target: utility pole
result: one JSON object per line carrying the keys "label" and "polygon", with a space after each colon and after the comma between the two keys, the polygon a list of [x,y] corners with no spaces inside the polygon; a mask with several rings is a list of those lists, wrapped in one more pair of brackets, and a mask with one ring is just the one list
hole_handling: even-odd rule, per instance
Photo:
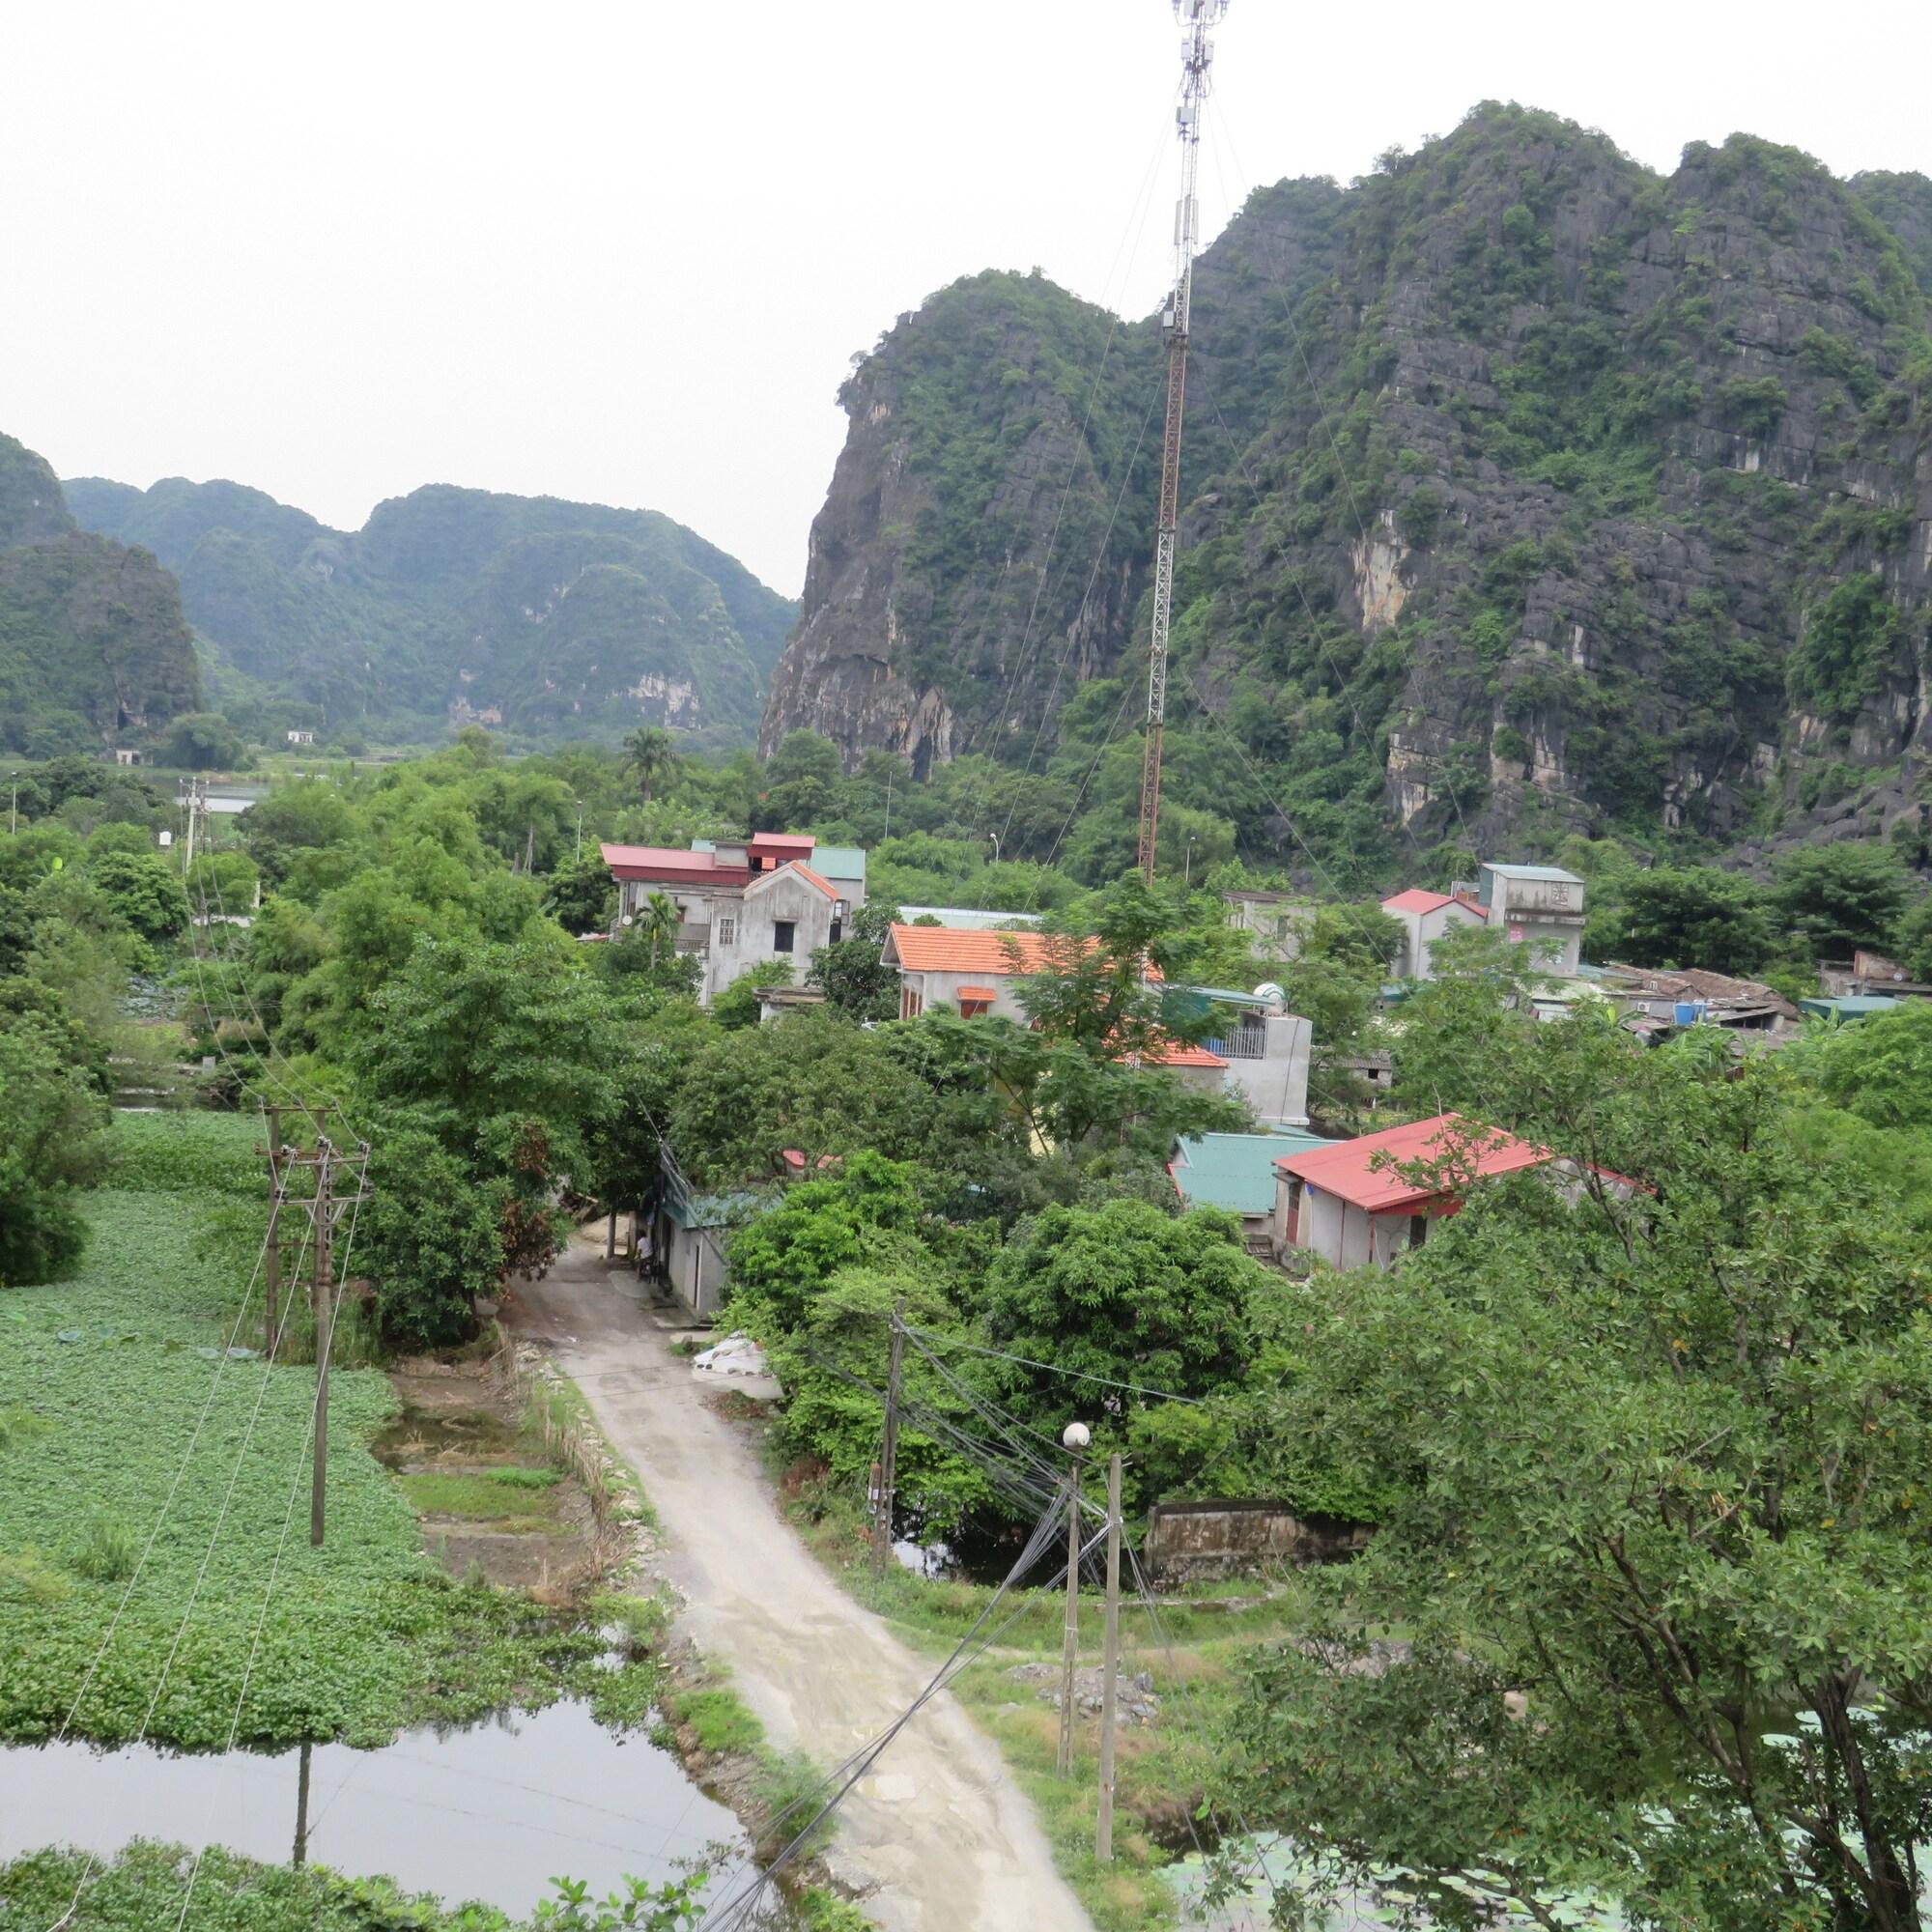
{"label": "utility pole", "polygon": [[14,770],[10,776],[12,794],[10,810],[10,836],[17,836],[17,788],[19,773]]}
{"label": "utility pole", "polygon": [[1068,1482],[1068,1530],[1064,1645],[1060,1707],[1060,1727],[1056,1765],[1059,1776],[1070,1776],[1073,1754],[1074,1686],[1077,1657],[1079,1565],[1081,1543],[1081,1480],[1084,1452],[1092,1440],[1088,1427],[1076,1421],[1067,1425],[1061,1440],[1071,1456]]}
{"label": "utility pole", "polygon": [[329,1382],[329,1359],[333,1325],[332,1241],[334,1150],[326,1134],[318,1135],[313,1256],[312,1303],[315,1319],[318,1375],[312,1453],[311,1545],[319,1548],[325,1541],[326,1475]]}
{"label": "utility pole", "polygon": [[581,862],[582,854],[582,838],[583,808],[581,799],[574,801],[576,809],[576,839],[574,861]]}
{"label": "utility pole", "polygon": [[885,1420],[877,1510],[874,1518],[870,1571],[875,1583],[885,1577],[892,1548],[895,1484],[895,1468],[901,1395],[904,1337],[903,1299],[895,1303],[893,1316]]}
{"label": "utility pole", "polygon": [[312,1747],[305,1741],[299,1746],[297,1816],[292,1863],[297,1869],[304,1866],[306,1855]]}
{"label": "utility pole", "polygon": [[1202,109],[1208,94],[1213,43],[1209,30],[1225,15],[1228,0],[1174,0],[1174,12],[1186,30],[1182,45],[1183,80],[1176,123],[1181,151],[1181,192],[1175,211],[1175,281],[1162,317],[1167,353],[1167,387],[1156,542],[1138,857],[1144,879],[1151,887],[1155,872],[1169,641],[1179,502],[1179,469],[1193,259],[1199,242],[1198,173]]}
{"label": "utility pole", "polygon": [[280,1211],[284,1196],[282,1157],[281,1111],[278,1105],[267,1108],[270,1197],[268,1236],[265,1252],[266,1294],[264,1356],[272,1362],[277,1344],[277,1320],[281,1271]]}
{"label": "utility pole", "polygon": [[1119,1647],[1120,1579],[1122,1522],[1122,1456],[1117,1452],[1110,1457],[1108,1476],[1108,1509],[1102,1699],[1099,1748],[1099,1777],[1095,1849],[1096,1860],[1103,1863],[1112,1862]]}

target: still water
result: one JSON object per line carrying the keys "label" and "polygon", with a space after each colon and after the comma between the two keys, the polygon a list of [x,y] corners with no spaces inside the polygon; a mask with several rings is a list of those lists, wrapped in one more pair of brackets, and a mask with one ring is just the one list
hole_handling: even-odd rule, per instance
{"label": "still water", "polygon": [[460,1730],[408,1732],[388,1747],[368,1751],[327,1744],[302,1752],[171,1755],[144,1746],[106,1751],[77,1744],[0,1748],[0,1863],[31,1848],[67,1843],[110,1856],[137,1836],[195,1846],[213,1842],[264,1861],[285,1862],[297,1855],[355,1876],[387,1875],[409,1889],[433,1892],[451,1904],[478,1898],[521,1918],[550,1893],[553,1874],[586,1879],[599,1896],[627,1874],[658,1882],[715,1845],[728,1846],[728,1867],[716,1864],[710,1897],[722,1900],[745,1869],[745,1838],[732,1814],[699,1791],[674,1756],[639,1737],[623,1740],[598,1725],[582,1703],[568,1702]]}

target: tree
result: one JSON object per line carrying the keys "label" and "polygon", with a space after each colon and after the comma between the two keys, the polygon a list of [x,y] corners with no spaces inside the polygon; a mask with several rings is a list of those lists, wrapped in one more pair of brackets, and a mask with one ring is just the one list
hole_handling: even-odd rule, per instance
{"label": "tree", "polygon": [[584,858],[559,867],[550,879],[542,909],[567,931],[577,936],[607,929],[616,897],[616,884],[606,862],[595,850]]}
{"label": "tree", "polygon": [[1001,1364],[1001,1380],[1009,1396],[1034,1414],[1118,1414],[1134,1400],[1122,1391],[1068,1380],[1063,1370],[1183,1395],[1206,1395],[1241,1379],[1252,1340],[1250,1302],[1265,1284],[1265,1271],[1247,1252],[1234,1216],[1209,1208],[1173,1216],[1142,1202],[1116,1201],[1094,1209],[1052,1208],[1020,1228],[995,1260],[986,1284],[984,1311],[987,1333],[997,1348],[1053,1368]]}
{"label": "tree", "polygon": [[475,1331],[475,1298],[494,1293],[505,1263],[497,1214],[468,1170],[432,1133],[393,1124],[373,1142],[368,1169],[370,1199],[362,1212],[361,1264],[377,1285],[378,1319],[385,1339],[394,1347],[432,1349],[459,1344]]}
{"label": "tree", "polygon": [[1827,1099],[1879,1127],[1932,1129],[1932,1001],[1915,999],[1904,1002],[1895,1012],[1873,1015],[1856,1025],[1833,1029],[1805,1045],[1806,1066]]}
{"label": "tree", "polygon": [[829,1005],[852,1021],[891,1020],[898,1013],[900,988],[897,971],[884,962],[883,949],[889,926],[898,918],[897,909],[885,902],[870,902],[854,915],[849,935],[817,950],[811,954],[807,983],[824,992]]}
{"label": "tree", "polygon": [[187,771],[235,770],[249,763],[248,749],[227,719],[219,713],[190,712],[176,716],[156,749],[156,760],[162,765]]}
{"label": "tree", "polygon": [[681,766],[671,732],[661,726],[644,726],[633,731],[625,741],[623,768],[634,777],[642,802],[648,806],[654,794],[673,781]]}
{"label": "tree", "polygon": [[1777,948],[1770,909],[1763,891],[1747,878],[1707,867],[1662,867],[1628,877],[1622,884],[1622,904],[1604,942],[1617,960],[1648,968],[1700,968],[1732,975],[1747,975],[1760,968]]}
{"label": "tree", "polygon": [[[1254,1823],[1293,1829],[1323,1876],[1349,1886],[1393,1866],[1436,1923],[1472,1927],[1504,1899],[1553,1927],[1561,1893],[1614,1897],[1632,1924],[1718,1932],[1852,1925],[1897,1932],[1919,1925],[1913,1850],[1932,1829],[1923,1743],[1932,1719],[1932,1633],[1909,1608],[1932,1591],[1932,1536],[1923,1520],[1925,1445],[1932,1433],[1932,1347],[1923,1244],[1855,1163],[1834,1158],[1789,1110],[1790,1073],[1766,1055],[1737,1065],[1723,1041],[1698,1036],[1633,1054],[1606,1018],[1512,1030],[1492,1067],[1499,1109],[1546,1144],[1627,1177],[1631,1185],[1555,1188],[1532,1173],[1488,1181],[1395,1270],[1318,1271],[1306,1287],[1301,1374],[1269,1398],[1265,1420],[1290,1443],[1340,1460],[1391,1502],[1369,1552],[1345,1573],[1313,1577],[1308,1634],[1253,1670],[1236,1726],[1242,1796]],[[1407,1648],[1371,1656],[1370,1630],[1406,1625]]]}
{"label": "tree", "polygon": [[158,854],[109,852],[88,863],[87,875],[91,884],[109,902],[120,921],[138,937],[151,944],[163,944],[179,938],[188,927],[189,903],[178,873]]}
{"label": "tree", "polygon": [[1790,929],[1804,940],[1816,959],[1846,958],[1858,948],[1889,948],[1911,896],[1911,880],[1894,850],[1877,841],[1849,841],[1801,847],[1776,863],[1776,906]]}
{"label": "tree", "polygon": [[0,1284],[35,1283],[57,1277],[78,1261],[86,1232],[74,1205],[74,1191],[95,1178],[104,1159],[105,1105],[80,1066],[71,1064],[56,1041],[29,1016],[20,1016],[0,1031]]}

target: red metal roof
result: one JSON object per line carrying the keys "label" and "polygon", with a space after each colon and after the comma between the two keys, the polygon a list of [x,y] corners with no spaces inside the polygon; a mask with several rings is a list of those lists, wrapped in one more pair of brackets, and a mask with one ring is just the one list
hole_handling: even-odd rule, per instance
{"label": "red metal roof", "polygon": [[815,849],[815,835],[785,835],[760,832],[750,839],[748,848],[753,856],[780,861],[809,858]]}
{"label": "red metal roof", "polygon": [[605,843],[599,849],[615,878],[686,884],[744,885],[753,875],[749,867],[720,865],[713,853],[684,849]]}
{"label": "red metal roof", "polygon": [[1456,1155],[1459,1170],[1488,1177],[1537,1166],[1554,1158],[1552,1151],[1451,1113],[1396,1128],[1288,1156],[1274,1163],[1276,1169],[1372,1212],[1388,1211],[1437,1198],[1447,1189],[1417,1184],[1391,1166],[1375,1166],[1378,1154],[1404,1164]]}
{"label": "red metal roof", "polygon": [[1409,889],[1380,902],[1382,909],[1391,913],[1420,915],[1435,911],[1448,904],[1457,902],[1451,895],[1420,889]]}

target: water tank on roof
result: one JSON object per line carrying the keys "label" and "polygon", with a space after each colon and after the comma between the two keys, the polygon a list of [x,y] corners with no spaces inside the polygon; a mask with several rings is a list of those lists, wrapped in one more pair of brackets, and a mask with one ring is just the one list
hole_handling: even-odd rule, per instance
{"label": "water tank on roof", "polygon": [[1707,1004],[1703,1000],[1676,1001],[1673,1013],[1675,1024],[1680,1027],[1691,1026],[1703,1018]]}
{"label": "water tank on roof", "polygon": [[1266,1003],[1270,1011],[1279,1012],[1286,1010],[1286,990],[1277,982],[1265,981],[1254,988],[1254,997]]}

